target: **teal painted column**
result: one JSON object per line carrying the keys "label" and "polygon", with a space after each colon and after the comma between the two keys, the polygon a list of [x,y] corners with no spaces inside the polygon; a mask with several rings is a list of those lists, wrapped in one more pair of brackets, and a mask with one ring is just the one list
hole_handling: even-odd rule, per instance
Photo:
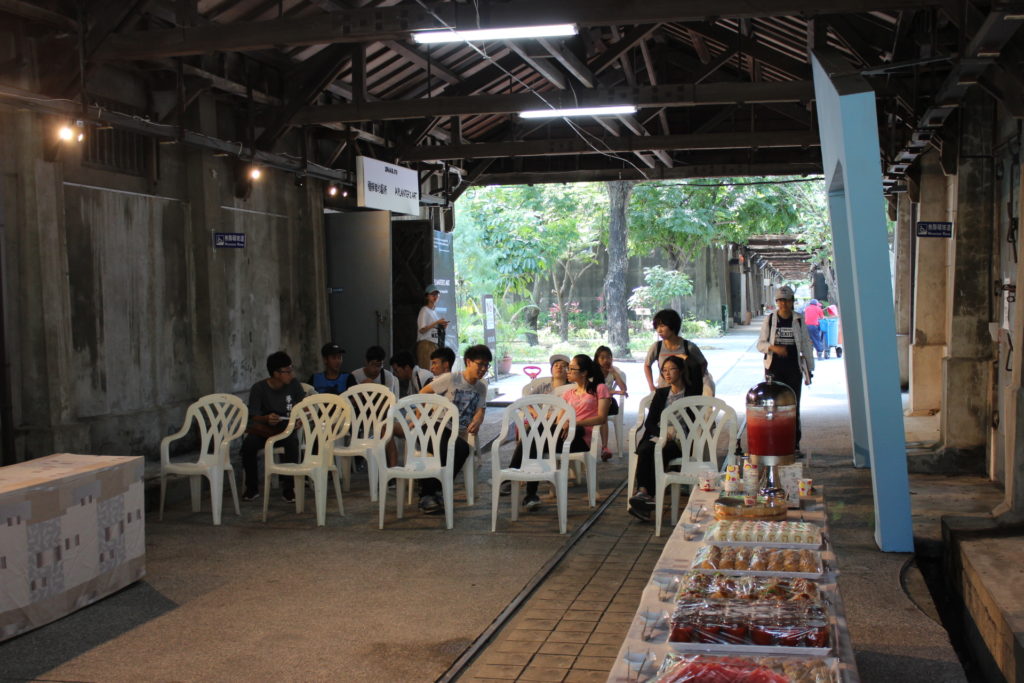
{"label": "teal painted column", "polygon": [[875,517],[875,541],[881,550],[889,552],[910,552],[914,549],[897,349],[893,295],[881,179],[875,96],[868,83],[858,75],[850,75],[854,68],[833,50],[814,50],[811,54],[823,164],[826,177],[840,296],[840,305],[854,446],[854,465],[871,467]]}

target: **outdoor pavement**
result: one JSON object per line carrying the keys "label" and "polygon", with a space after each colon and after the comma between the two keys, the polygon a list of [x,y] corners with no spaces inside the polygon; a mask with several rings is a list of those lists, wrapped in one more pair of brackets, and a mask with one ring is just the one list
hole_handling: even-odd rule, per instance
{"label": "outdoor pavement", "polygon": [[[201,513],[192,513],[185,499],[172,503],[161,522],[148,512],[146,579],[74,615],[0,645],[0,680],[123,681],[343,680],[348,681],[430,681],[439,679],[531,580],[541,579],[538,587],[463,673],[460,680],[604,680],[664,541],[652,537],[653,528],[626,515],[624,499],[616,498],[548,575],[541,570],[590,515],[584,486],[570,485],[569,534],[559,536],[552,497],[538,511],[508,520],[509,498],[503,498],[497,533],[490,533],[489,451],[479,471],[476,504],[468,507],[459,476],[456,487],[455,530],[445,531],[442,517],[422,515],[412,507],[397,521],[391,497],[383,531],[377,528],[377,505],[369,503],[365,475],[358,475],[345,499],[346,515],[340,518],[331,493],[327,527],[317,528],[311,511],[300,515],[275,496],[268,524],[260,521],[261,505],[244,504],[241,518],[226,510],[222,527],[211,526],[207,501]],[[861,678],[865,681],[963,681],[966,677],[909,554],[884,554],[874,547],[870,471],[853,469],[843,362],[835,359],[820,363],[813,386],[803,388],[802,411],[809,473],[826,493],[843,594]],[[984,513],[1002,498],[995,486],[980,477],[911,475],[914,528],[919,539],[939,542],[941,515]],[[698,340],[718,384],[718,391],[742,416],[744,392],[763,377],[760,354],[752,350],[758,321],[715,340]],[[617,490],[625,476],[625,463],[616,459],[599,467],[599,505]],[[626,426],[646,389],[639,363],[623,363],[631,381]],[[485,442],[497,432],[501,408],[490,408],[483,432]],[[502,381],[502,391],[513,397],[516,390]]]}

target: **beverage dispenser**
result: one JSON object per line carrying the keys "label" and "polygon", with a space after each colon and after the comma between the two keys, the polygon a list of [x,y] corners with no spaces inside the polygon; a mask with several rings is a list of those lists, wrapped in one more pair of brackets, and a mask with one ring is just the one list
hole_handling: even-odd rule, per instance
{"label": "beverage dispenser", "polygon": [[767,380],[750,389],[746,396],[747,439],[750,461],[758,466],[760,494],[767,497],[785,496],[778,478],[777,466],[795,464],[796,413],[797,405],[795,392],[786,384],[775,381],[769,376]]}

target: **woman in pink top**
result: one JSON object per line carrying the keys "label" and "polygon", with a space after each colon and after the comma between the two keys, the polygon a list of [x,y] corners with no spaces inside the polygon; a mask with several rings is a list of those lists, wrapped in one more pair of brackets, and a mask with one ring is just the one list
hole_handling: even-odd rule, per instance
{"label": "woman in pink top", "polygon": [[[595,361],[585,354],[573,356],[568,366],[568,384],[560,388],[555,392],[573,408],[576,415],[576,430],[570,448],[571,453],[589,450],[593,427],[606,424],[611,401],[611,397],[600,368]],[[527,482],[523,506],[528,510],[535,510],[541,504],[537,494],[538,482]],[[557,445],[561,449],[562,439]],[[531,452],[530,457],[537,457]]]}

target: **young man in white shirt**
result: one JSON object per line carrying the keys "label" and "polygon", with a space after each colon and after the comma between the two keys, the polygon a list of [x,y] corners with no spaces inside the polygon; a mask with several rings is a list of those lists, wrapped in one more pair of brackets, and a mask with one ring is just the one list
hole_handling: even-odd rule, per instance
{"label": "young man in white shirt", "polygon": [[[485,344],[468,347],[464,354],[465,369],[459,373],[448,373],[437,377],[419,392],[425,394],[431,393],[446,397],[455,404],[459,414],[459,433],[456,437],[454,469],[455,476],[460,472],[470,452],[468,436],[477,433],[483,421],[486,408],[487,384],[484,380],[492,360],[490,349]],[[441,483],[436,478],[421,480],[419,508],[426,514],[438,514],[444,512],[443,500],[440,495]],[[447,431],[440,441],[440,456],[443,464],[447,455],[448,442],[452,435]]]}

